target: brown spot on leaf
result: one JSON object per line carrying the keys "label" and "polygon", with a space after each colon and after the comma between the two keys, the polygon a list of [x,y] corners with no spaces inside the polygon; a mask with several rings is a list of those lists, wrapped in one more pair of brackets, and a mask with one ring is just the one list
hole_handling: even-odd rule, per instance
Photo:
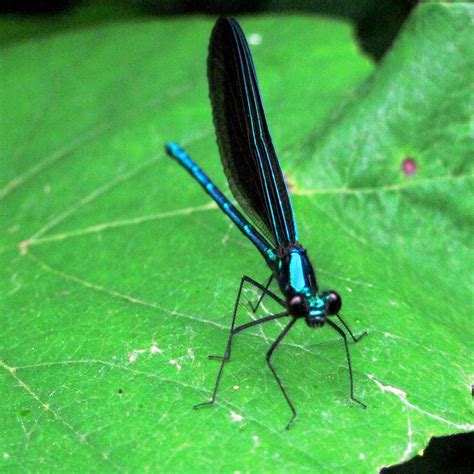
{"label": "brown spot on leaf", "polygon": [[295,187],[294,183],[293,183],[290,178],[286,173],[284,176],[285,181],[288,191],[293,191]]}

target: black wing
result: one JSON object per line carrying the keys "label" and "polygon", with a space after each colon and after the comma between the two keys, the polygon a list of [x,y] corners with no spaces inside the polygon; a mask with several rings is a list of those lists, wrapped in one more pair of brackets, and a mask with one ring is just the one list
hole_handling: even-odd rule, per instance
{"label": "black wing", "polygon": [[220,155],[231,190],[235,198],[259,230],[277,247],[281,245],[285,246],[297,241],[297,233],[290,199],[285,182],[271,139],[266,120],[252,58],[248,45],[239,24],[233,19],[219,18],[214,27],[210,40],[208,60],[208,76],[213,115]]}

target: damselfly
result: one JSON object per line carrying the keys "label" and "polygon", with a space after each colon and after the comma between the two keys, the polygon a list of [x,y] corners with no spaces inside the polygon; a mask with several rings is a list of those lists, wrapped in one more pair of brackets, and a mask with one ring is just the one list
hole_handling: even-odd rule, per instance
{"label": "damselfly", "polygon": [[[276,348],[298,320],[303,320],[312,329],[326,324],[338,333],[344,342],[350,381],[350,398],[365,408],[364,404],[354,397],[352,371],[346,333],[338,324],[329,318],[335,316],[356,343],[363,335],[356,337],[339,313],[342,303],[341,298],[337,292],[319,290],[312,264],[305,249],[299,242],[290,196],[269,133],[252,58],[244,35],[236,20],[221,17],[216,23],[211,36],[207,67],[212,110],[221,160],[233,195],[252,223],[226,198],[199,167],[177,143],[167,143],[166,148],[169,155],[180,163],[197,181],[239,229],[254,245],[264,258],[272,273],[264,285],[247,276],[242,277],[236,301],[225,353],[222,357],[211,356],[222,361],[210,401],[199,404],[195,408],[212,405],[215,401],[225,365],[230,357],[234,335],[249,328],[274,320],[287,318],[288,322],[266,353],[266,362],[272,373],[291,410],[292,415],[287,425],[288,430],[296,416],[296,411],[280,378],[272,365],[271,358]],[[283,310],[236,327],[236,317],[245,284],[255,287],[261,294],[252,311],[256,312],[264,296],[272,298]],[[277,282],[283,298],[271,291],[270,286],[273,280]]]}

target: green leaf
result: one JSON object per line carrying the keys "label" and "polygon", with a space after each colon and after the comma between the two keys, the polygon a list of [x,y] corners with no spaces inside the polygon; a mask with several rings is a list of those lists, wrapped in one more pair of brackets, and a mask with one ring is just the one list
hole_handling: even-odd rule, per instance
{"label": "green leaf", "polygon": [[[424,4],[420,6],[377,71],[356,49],[349,26],[332,20],[293,18],[243,19],[246,35],[260,34],[261,44],[252,47],[273,137],[292,190],[301,237],[316,266],[321,287],[338,289],[344,298],[344,315],[357,334],[367,329],[369,335],[351,349],[356,396],[368,405],[367,411],[350,402],[348,377],[343,345],[329,327],[314,331],[299,323],[276,353],[274,362],[300,415],[291,432],[283,430],[290,413],[263,359],[277,327],[238,335],[215,408],[194,412],[190,407],[209,398],[219,366],[206,355],[224,351],[235,296],[242,273],[262,280],[269,275],[258,254],[182,169],[164,155],[163,144],[169,140],[180,141],[220,187],[226,188],[214,138],[205,77],[205,57],[211,21],[173,20],[102,27],[7,48],[1,52],[0,198],[1,202],[0,265],[2,290],[0,360],[0,465],[3,469],[35,471],[105,470],[183,472],[366,472],[414,456],[432,436],[471,429],[469,343],[472,337],[469,279],[472,256],[470,236],[472,200],[470,189],[469,87],[472,64],[472,5]],[[407,156],[416,160],[417,174],[405,176],[400,165]]]}

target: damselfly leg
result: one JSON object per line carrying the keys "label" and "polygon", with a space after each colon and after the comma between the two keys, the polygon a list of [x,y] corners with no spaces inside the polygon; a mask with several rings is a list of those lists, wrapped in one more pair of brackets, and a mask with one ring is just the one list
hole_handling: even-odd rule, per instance
{"label": "damselfly leg", "polygon": [[348,324],[345,321],[339,314],[334,315],[336,316],[343,325],[350,335],[354,342],[355,343],[359,342],[363,337],[367,335],[367,332],[365,331],[359,336],[358,337],[354,336],[354,335]]}
{"label": "damselfly leg", "polygon": [[[255,306],[254,307],[250,301],[248,303],[252,310],[254,314],[257,312],[258,308],[262,302],[263,299],[266,293],[265,292],[263,290]],[[272,281],[274,277],[274,276],[272,273],[265,285],[265,289],[268,290]]]}
{"label": "damselfly leg", "polygon": [[297,416],[296,411],[288,395],[280,378],[274,368],[271,362],[271,357],[273,353],[283,339],[287,334],[296,321],[293,317],[289,323],[288,323],[269,349],[266,355],[266,361],[268,366],[272,372],[287,402],[292,412],[292,416],[287,424],[286,429],[288,430],[296,417]]}
{"label": "damselfly leg", "polygon": [[233,337],[240,332],[251,327],[284,317],[288,317],[288,313],[287,311],[267,316],[263,318],[249,322],[240,326],[236,327],[235,326],[236,319],[243,292],[243,288],[246,283],[252,285],[263,292],[261,293],[271,297],[271,298],[282,306],[285,307],[283,300],[274,294],[264,286],[247,276],[244,276],[241,281],[234,309],[231,326],[225,352],[223,356],[209,356],[210,359],[222,361],[220,367],[215,384],[212,396],[210,400],[194,406],[195,409],[214,404],[217,394],[226,362],[230,359]]}
{"label": "damselfly leg", "polygon": [[342,338],[344,343],[349,374],[350,384],[350,396],[351,400],[359,404],[364,408],[367,406],[362,402],[355,398],[354,394],[353,383],[353,378],[351,362],[349,349],[346,335],[344,331],[338,326],[333,322],[328,319],[326,321],[328,325],[332,327],[333,329],[337,331]]}

